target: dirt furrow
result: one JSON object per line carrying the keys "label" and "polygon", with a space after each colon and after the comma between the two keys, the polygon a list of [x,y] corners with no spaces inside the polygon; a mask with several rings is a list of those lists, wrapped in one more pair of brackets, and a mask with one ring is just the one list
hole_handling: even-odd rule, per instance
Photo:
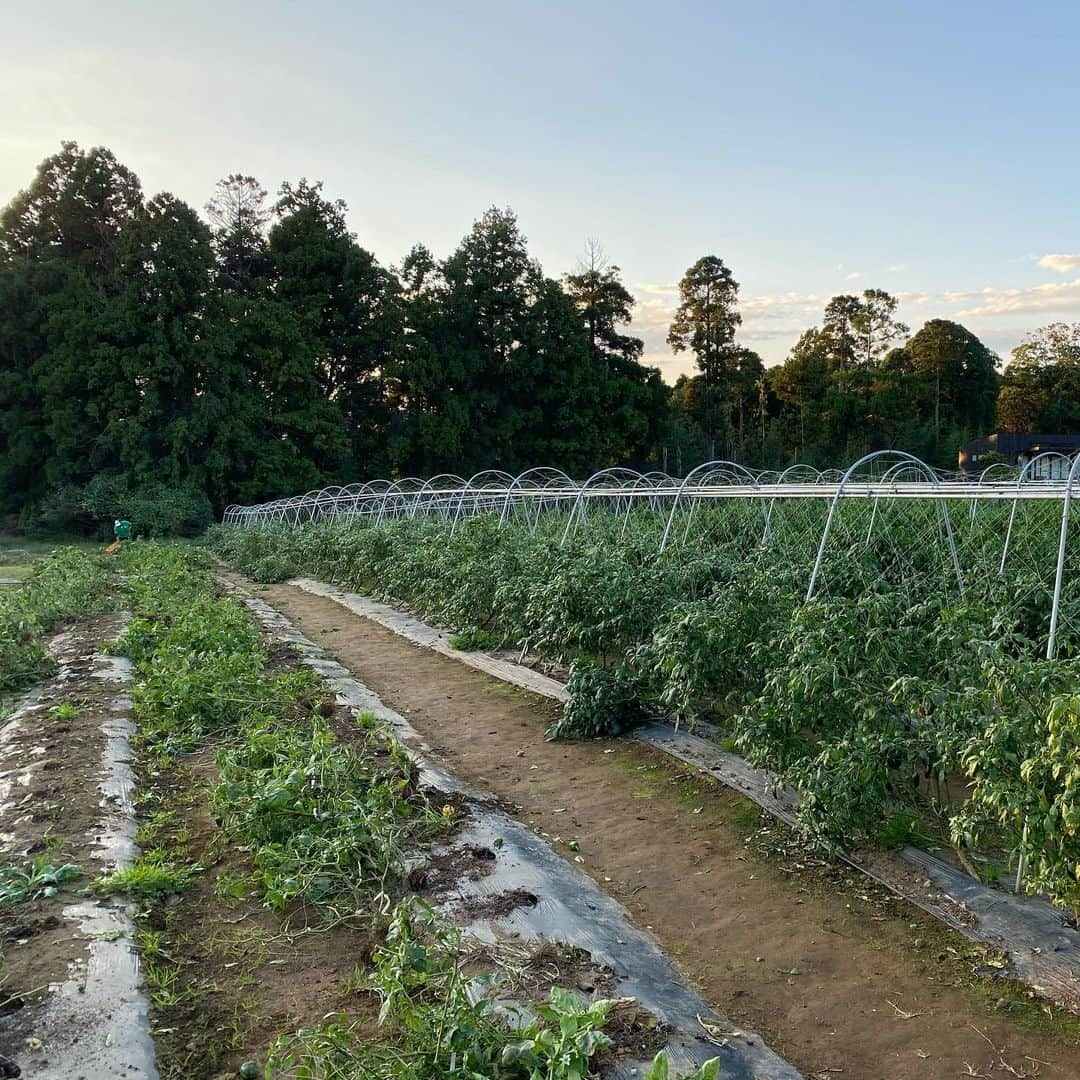
{"label": "dirt furrow", "polygon": [[958,1076],[1080,1078],[1080,1022],[1030,1001],[1010,983],[984,976],[994,969],[971,945],[912,908],[870,888],[862,878],[816,864],[775,827],[761,828],[756,807],[644,746],[625,742],[549,743],[543,737],[556,705],[519,692],[439,655],[419,648],[328,600],[285,585],[259,590],[267,600],[285,610],[304,633],[327,648],[418,729],[454,773],[516,805],[520,819],[558,841],[558,847],[629,908],[637,924],[653,934],[707,1001],[763,1035],[776,1050],[812,1076],[891,1080]]}

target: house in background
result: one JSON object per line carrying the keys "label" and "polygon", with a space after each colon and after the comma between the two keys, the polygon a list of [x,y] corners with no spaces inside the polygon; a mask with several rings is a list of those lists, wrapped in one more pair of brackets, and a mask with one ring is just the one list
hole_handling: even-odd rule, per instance
{"label": "house in background", "polygon": [[[1080,434],[1023,433],[995,433],[986,437],[966,444],[959,449],[958,466],[961,471],[973,474],[979,473],[986,467],[982,460],[990,453],[996,453],[1007,463],[1021,468],[1040,454],[1048,452],[1064,455],[1072,455],[1080,451]],[[1066,479],[1069,464],[1061,458],[1049,458],[1042,462],[1038,462],[1030,476],[1039,479]]]}

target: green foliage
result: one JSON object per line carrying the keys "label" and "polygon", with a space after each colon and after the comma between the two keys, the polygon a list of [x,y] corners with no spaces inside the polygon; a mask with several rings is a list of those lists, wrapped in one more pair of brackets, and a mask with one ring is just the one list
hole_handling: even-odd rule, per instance
{"label": "green foliage", "polygon": [[54,897],[62,883],[78,876],[81,872],[79,867],[72,864],[66,864],[58,868],[48,863],[44,856],[38,856],[22,867],[12,865],[0,867],[0,904],[12,904],[24,901]]}
{"label": "green foliage", "polygon": [[65,485],[52,490],[41,502],[29,523],[31,532],[47,535],[83,535],[103,538],[112,536],[113,522],[116,518],[132,520],[136,535],[151,538],[197,536],[213,521],[213,511],[205,493],[191,487],[175,487],[154,483],[131,489],[125,477],[119,474],[100,474],[84,485]]}
{"label": "green foliage", "polygon": [[[267,675],[260,630],[237,599],[217,596],[204,554],[185,547],[134,543],[124,553],[129,598],[140,615],[130,621],[116,646],[138,666],[132,695],[141,740],[160,756],[192,751],[212,740],[226,739],[218,753],[218,775],[212,790],[212,809],[218,824],[252,850],[257,886],[269,906],[285,912],[302,902],[329,919],[348,917],[359,911],[388,904],[388,894],[404,873],[403,845],[421,843],[453,825],[436,812],[418,790],[416,769],[398,745],[368,724],[360,739],[340,742],[314,707],[323,689],[311,671]],[[156,896],[157,871],[172,871],[149,856],[133,869],[115,874],[108,887]]]}
{"label": "green foliage", "polygon": [[269,1052],[268,1071],[303,1078],[354,1076],[374,1080],[478,1080],[497,1076],[509,1080],[582,1080],[591,1075],[590,1060],[612,1042],[602,1031],[614,1002],[603,1000],[586,1004],[569,991],[553,987],[548,1002],[538,1006],[529,1022],[516,1026],[493,1006],[493,990],[462,974],[459,932],[440,923],[428,908],[401,904],[394,910],[385,942],[376,952],[373,970],[362,987],[377,994],[381,1002],[377,1037],[364,1037],[360,1024],[343,1015],[278,1040]]}
{"label": "green foliage", "polygon": [[342,916],[352,915],[375,896],[377,905],[387,902],[388,891],[404,872],[403,845],[419,842],[450,826],[418,792],[414,765],[393,740],[369,730],[365,743],[341,743],[316,715],[306,727],[276,725],[273,721],[249,725],[242,740],[218,752],[219,777],[213,792],[213,811],[218,824],[251,847],[260,887],[268,905],[281,911],[301,900]]}
{"label": "green foliage", "polygon": [[597,738],[618,736],[645,717],[632,671],[625,663],[612,670],[605,669],[590,661],[578,658],[572,663],[567,688],[570,697],[559,716],[548,729],[547,736],[552,739],[569,738]]}
{"label": "green foliage", "polygon": [[208,205],[209,226],[193,208],[170,194],[144,195],[137,177],[107,150],[64,143],[0,217],[0,512],[25,512],[38,529],[100,532],[101,523],[124,515],[144,537],[192,534],[209,521],[209,508],[397,472],[475,471],[495,463],[520,470],[541,461],[585,473],[611,461],[650,459],[663,430],[667,402],[658,370],[641,365],[642,342],[623,333],[634,303],[614,267],[602,261],[563,284],[543,276],[510,210],[487,210],[451,255],[439,263],[418,247],[398,271],[381,266],[348,229],[345,204],[324,195],[321,182],[284,182],[273,200],[255,178],[237,174],[220,181]]}
{"label": "green foliage", "polygon": [[264,556],[251,566],[249,576],[255,581],[261,583],[275,583],[283,581],[295,576],[295,569],[289,561],[277,555],[271,553]]}
{"label": "green foliage", "polygon": [[60,548],[47,557],[34,563],[32,574],[18,589],[0,592],[0,691],[19,690],[52,669],[53,662],[45,646],[45,636],[61,619],[102,610],[111,604],[108,577],[100,562],[76,548]]}
{"label": "green foliage", "polygon": [[490,631],[476,627],[467,627],[450,638],[451,647],[463,651],[474,651],[489,650],[495,648],[499,645],[499,637]]}
{"label": "green foliage", "polygon": [[119,869],[92,884],[92,890],[103,894],[120,896],[135,900],[159,902],[176,893],[182,892],[189,885],[192,871],[188,868],[179,866],[172,862],[164,852],[156,850],[145,853],[130,866]]}
{"label": "green foliage", "polygon": [[[644,1080],[668,1080],[671,1076],[668,1059],[665,1052],[661,1051],[657,1055],[648,1071],[645,1075]],[[719,1058],[713,1058],[706,1062],[691,1074],[685,1074],[682,1080],[718,1080],[720,1063]]]}
{"label": "green foliage", "polygon": [[[775,545],[761,543],[760,523],[739,506],[699,508],[686,524],[687,542],[656,554],[663,521],[644,511],[625,522],[615,515],[592,514],[565,546],[560,543],[566,519],[542,519],[535,525],[480,516],[456,524],[430,519],[319,524],[304,528],[214,528],[206,542],[241,571],[275,552],[304,574],[408,602],[423,616],[450,627],[477,628],[534,655],[571,665],[570,698],[552,736],[613,736],[649,714],[711,723],[753,763],[771,770],[801,795],[798,822],[805,838],[832,853],[866,842],[891,846],[950,831],[957,845],[1005,846],[1028,889],[1043,889],[1065,906],[1075,907],[1080,841],[1072,826],[1075,779],[1068,766],[1075,726],[1073,706],[1054,703],[1075,692],[1080,645],[1069,628],[1080,622],[1080,592],[1065,589],[1060,660],[1036,660],[1045,645],[1050,600],[1037,572],[1019,568],[1010,576],[971,574],[964,595],[943,599],[941,556],[905,518],[868,532],[870,507],[859,504],[826,569],[829,587],[808,603],[804,593],[814,553],[794,535]],[[972,529],[966,512],[952,516],[958,543],[977,567],[994,557],[980,546],[994,530]],[[1033,544],[1052,543],[1060,521],[1034,517],[1026,525]]]}

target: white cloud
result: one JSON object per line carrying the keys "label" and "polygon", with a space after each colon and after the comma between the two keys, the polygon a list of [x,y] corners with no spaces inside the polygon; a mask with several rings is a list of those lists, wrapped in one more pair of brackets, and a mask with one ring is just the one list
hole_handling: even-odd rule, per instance
{"label": "white cloud", "polygon": [[860,279],[863,276],[862,272],[855,271],[845,275],[845,280],[852,281]]}
{"label": "white cloud", "polygon": [[[1055,281],[1023,288],[986,287],[982,289],[931,292],[913,290],[893,292],[902,305],[899,316],[915,330],[924,318],[937,317],[970,320],[968,326],[1003,356],[1023,337],[1023,324],[996,322],[999,317],[1031,317],[1028,329],[1054,318],[1080,319],[1080,277],[1067,281]],[[820,323],[824,307],[831,294],[789,291],[784,293],[740,296],[739,306],[744,321],[738,336],[739,342],[762,353],[768,365],[782,361],[787,350],[807,327]],[[687,354],[673,355],[666,348],[666,335],[678,301],[677,285],[635,284],[636,303],[631,331],[645,339],[645,361],[660,368],[667,380],[694,369],[692,357]],[[1080,264],[1080,256],[1052,256],[1056,259],[1076,259]],[[899,272],[901,265],[889,268]]]}
{"label": "white cloud", "polygon": [[1039,266],[1061,273],[1065,273],[1076,270],[1080,270],[1080,254],[1047,254],[1040,257],[1037,261]]}
{"label": "white cloud", "polygon": [[1069,282],[1051,283],[1025,288],[1004,289],[991,287],[971,292],[944,292],[939,299],[946,304],[967,304],[971,305],[955,313],[956,317],[1000,316],[1029,314],[1038,315],[1053,313],[1064,315],[1080,315],[1080,277]]}
{"label": "white cloud", "polygon": [[651,296],[677,296],[679,291],[679,284],[662,284],[638,283],[633,286],[633,289],[640,293]]}
{"label": "white cloud", "polygon": [[902,272],[907,269],[906,264],[899,263],[901,264],[894,264],[887,267],[887,272],[892,273],[897,273]]}

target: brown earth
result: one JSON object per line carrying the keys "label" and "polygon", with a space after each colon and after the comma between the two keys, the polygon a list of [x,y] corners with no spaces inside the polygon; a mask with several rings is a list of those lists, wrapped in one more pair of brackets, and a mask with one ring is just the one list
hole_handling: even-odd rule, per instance
{"label": "brown earth", "polygon": [[378,936],[348,926],[316,927],[304,934],[302,917],[294,919],[291,931],[255,895],[248,879],[252,871],[250,854],[220,833],[210,814],[210,784],[216,772],[212,749],[150,774],[138,812],[141,820],[166,822],[153,833],[152,844],[163,846],[178,863],[205,866],[186,890],[146,910],[138,941],[148,982],[158,1063],[163,1080],[201,1080],[216,1076],[234,1076],[242,1061],[263,1061],[268,1047],[279,1034],[317,1025],[329,1013],[345,1012],[362,1022],[379,1008],[371,995],[349,988],[346,981],[369,962]]}
{"label": "brown earth", "polygon": [[[0,952],[4,956],[0,982],[0,1053],[14,1055],[23,1050],[28,1031],[21,1011],[47,998],[49,986],[69,977],[70,967],[86,960],[86,940],[77,933],[77,924],[63,917],[63,910],[97,872],[94,829],[102,814],[96,780],[102,776],[102,756],[106,738],[100,727],[117,688],[92,676],[92,654],[119,635],[120,617],[115,614],[86,618],[69,628],[61,652],[71,677],[52,676],[39,685],[38,710],[21,716],[16,730],[7,726],[0,756],[0,779],[11,788],[2,812],[1,864],[26,868],[37,857],[56,869],[70,862],[81,868],[80,875],[61,884],[55,896],[0,905]],[[54,712],[63,704],[65,716]]]}
{"label": "brown earth", "polygon": [[628,908],[635,923],[653,934],[704,998],[740,1025],[755,1029],[809,1077],[850,1077],[859,1080],[924,1080],[959,1076],[1080,1078],[1080,1021],[1025,996],[1013,983],[975,973],[993,969],[997,960],[862,878],[809,857],[775,824],[759,830],[759,813],[749,802],[642,745],[627,742],[549,743],[543,736],[557,706],[516,691],[454,661],[417,647],[334,603],[290,586],[258,587],[245,583],[288,614],[311,639],[329,643],[344,664],[414,725],[456,775],[517,806],[519,818],[547,837]]}

